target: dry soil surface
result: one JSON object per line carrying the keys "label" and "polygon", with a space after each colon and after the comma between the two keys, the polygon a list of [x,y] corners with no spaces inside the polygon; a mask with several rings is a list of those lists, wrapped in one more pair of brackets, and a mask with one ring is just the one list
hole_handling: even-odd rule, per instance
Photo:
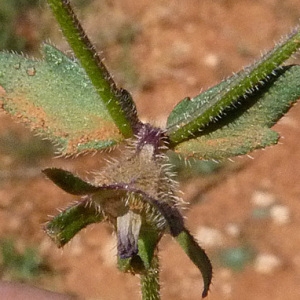
{"label": "dry soil surface", "polygon": [[[257,0],[253,1],[237,0],[202,1],[196,0],[177,1],[147,0],[100,1],[96,0],[78,12],[84,26],[91,37],[102,50],[109,68],[115,75],[116,81],[130,90],[136,101],[141,119],[163,126],[167,116],[177,102],[187,96],[193,96],[258,58],[263,51],[270,48],[297,23],[300,15],[300,2],[296,0]],[[181,187],[186,201],[192,202],[185,213],[187,225],[210,255],[213,259],[219,249],[236,246],[250,247],[255,253],[253,258],[242,270],[236,271],[221,265],[214,258],[214,279],[208,299],[300,300],[300,142],[300,108],[296,105],[274,128],[282,135],[279,145],[253,153],[248,157],[234,159],[217,175],[195,178],[184,182]],[[35,245],[43,259],[48,262],[55,274],[37,279],[37,284],[46,288],[77,295],[82,299],[100,299],[111,300],[140,299],[138,278],[119,272],[116,268],[116,241],[109,227],[102,224],[91,226],[79,234],[62,250],[57,248],[42,231],[42,224],[60,208],[65,207],[76,198],[62,192],[42,176],[38,170],[48,166],[57,166],[82,173],[101,165],[101,155],[71,159],[43,159],[33,164],[18,164],[13,153],[0,153],[1,170],[0,209],[0,238],[13,237],[21,250],[27,245]],[[199,272],[175,242],[168,235],[160,243],[162,299],[194,300],[201,298],[202,280]],[[21,125],[13,123],[2,113],[0,125],[1,135],[15,133],[21,141],[32,136]],[[54,22],[49,12],[44,10],[39,18],[32,14],[33,23],[47,26]],[[68,50],[67,45],[53,26],[48,35],[60,49]],[[258,217],[254,214],[268,212],[268,217]],[[41,27],[37,26],[34,30],[37,34]]]}

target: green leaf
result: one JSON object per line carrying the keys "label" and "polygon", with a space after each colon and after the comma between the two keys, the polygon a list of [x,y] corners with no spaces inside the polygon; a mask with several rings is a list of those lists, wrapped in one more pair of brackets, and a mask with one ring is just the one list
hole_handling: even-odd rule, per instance
{"label": "green leaf", "polygon": [[[106,110],[124,137],[128,138],[132,137],[135,132],[134,123],[138,120],[136,114],[128,114],[128,108],[126,109],[124,105],[128,104],[128,99],[124,100],[122,90],[117,88],[115,83],[105,66],[99,53],[89,39],[87,35],[84,31],[71,6],[70,1],[52,0],[47,0],[48,3],[56,19],[59,24],[64,35],[70,45],[81,65],[85,71],[95,89],[96,93],[99,95]],[[130,107],[135,107],[131,98]]]}
{"label": "green leaf", "polygon": [[197,266],[201,273],[203,278],[204,286],[202,296],[203,298],[207,296],[211,282],[212,278],[212,266],[210,261],[204,250],[199,246],[191,234],[185,229],[177,236],[175,238],[185,252],[196,266]]}
{"label": "green leaf", "polygon": [[63,247],[67,243],[81,230],[90,224],[101,222],[103,220],[103,216],[98,206],[87,197],[80,201],[75,204],[64,210],[45,225],[44,229],[47,234],[55,243],[59,247]]}
{"label": "green leaf", "polygon": [[162,233],[155,229],[149,226],[142,226],[141,231],[139,236],[138,245],[139,252],[138,253],[142,260],[146,270],[150,268],[151,268],[152,260],[154,257],[155,250],[157,249],[157,245],[162,235]]}
{"label": "green leaf", "polygon": [[67,171],[57,168],[48,168],[41,171],[58,186],[66,192],[75,195],[86,195],[92,193],[93,193],[99,190],[99,187],[94,186],[84,181],[78,177],[73,175],[71,172]]}
{"label": "green leaf", "polygon": [[106,108],[83,69],[76,61],[69,58],[51,45],[43,44],[44,60],[29,59],[17,54],[4,52],[0,53],[0,98],[3,108],[17,120],[24,122],[39,134],[48,138],[59,146],[59,151],[65,155],[72,155],[87,151],[93,151],[106,148],[121,142],[124,138]]}
{"label": "green leaf", "polygon": [[[248,93],[247,96],[236,103],[235,107],[228,108],[221,120],[215,123],[211,123],[199,133],[199,137],[181,143],[174,148],[175,152],[179,153],[186,157],[193,157],[199,159],[220,159],[248,153],[256,149],[265,147],[277,143],[279,135],[269,128],[274,125],[300,96],[300,66],[296,65],[278,69],[261,84],[258,90]],[[218,93],[219,89],[227,83],[223,81],[221,84],[205,92],[206,95]],[[191,109],[192,103],[187,100],[180,104],[182,109]]]}
{"label": "green leaf", "polygon": [[197,96],[189,101],[185,98],[182,103],[177,106],[168,119],[167,126],[167,134],[169,138],[172,148],[179,143],[194,137],[206,126],[213,121],[215,121],[223,115],[225,110],[230,106],[234,105],[250,92],[259,87],[260,83],[270,75],[278,67],[294,53],[300,48],[300,27],[297,27],[288,37],[263,56],[260,60],[231,77],[218,86],[217,90],[212,90],[202,95]]}

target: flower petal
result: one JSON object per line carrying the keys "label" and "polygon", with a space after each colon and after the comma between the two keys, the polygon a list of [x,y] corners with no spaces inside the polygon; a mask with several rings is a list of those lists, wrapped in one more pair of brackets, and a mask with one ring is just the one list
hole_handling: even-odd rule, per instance
{"label": "flower petal", "polygon": [[118,254],[120,258],[128,258],[132,257],[138,253],[138,240],[141,227],[142,223],[141,216],[129,210],[126,214],[117,218],[117,232],[118,242],[117,246],[118,250]]}

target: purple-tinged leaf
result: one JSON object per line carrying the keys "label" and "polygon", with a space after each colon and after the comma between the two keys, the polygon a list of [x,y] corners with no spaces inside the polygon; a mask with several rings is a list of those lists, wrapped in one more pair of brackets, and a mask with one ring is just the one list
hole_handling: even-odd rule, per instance
{"label": "purple-tinged leaf", "polygon": [[94,193],[99,190],[99,187],[94,186],[84,181],[70,172],[57,168],[47,168],[49,169],[44,169],[42,172],[58,186],[66,192],[75,195],[85,195],[89,194]]}

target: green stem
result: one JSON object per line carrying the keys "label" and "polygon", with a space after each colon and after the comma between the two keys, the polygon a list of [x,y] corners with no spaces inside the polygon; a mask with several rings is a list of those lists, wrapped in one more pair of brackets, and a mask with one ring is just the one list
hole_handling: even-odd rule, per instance
{"label": "green stem", "polygon": [[140,279],[141,283],[142,296],[142,300],[160,300],[160,295],[159,274],[159,260],[157,255],[154,255],[153,260],[152,258],[151,266],[146,272],[146,274],[141,275]]}
{"label": "green stem", "polygon": [[[296,27],[290,36],[278,44],[275,48],[264,55],[260,60],[228,79],[222,90],[212,97],[208,97],[200,102],[198,107],[197,107],[191,112],[185,115],[185,118],[168,128],[167,135],[168,133],[172,146],[173,146],[192,137],[198,131],[213,120],[222,114],[225,108],[235,103],[241,97],[246,96],[247,92],[254,88],[294,53],[300,48],[300,27]],[[197,102],[197,97],[190,100]]]}
{"label": "green stem", "polygon": [[85,70],[87,74],[115,123],[125,138],[131,137],[133,134],[133,130],[124,110],[122,108],[122,96],[120,90],[118,90],[115,83],[106,68],[92,43],[90,41],[73,11],[69,0],[47,0],[50,7],[61,28],[63,33],[80,63]]}

